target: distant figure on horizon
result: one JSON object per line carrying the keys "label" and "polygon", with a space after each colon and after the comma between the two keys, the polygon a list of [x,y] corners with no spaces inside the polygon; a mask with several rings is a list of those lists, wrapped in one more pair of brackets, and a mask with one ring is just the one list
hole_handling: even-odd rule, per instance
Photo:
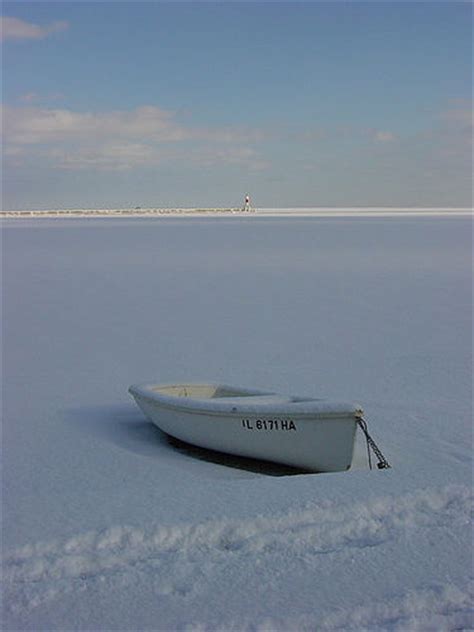
{"label": "distant figure on horizon", "polygon": [[245,196],[244,206],[243,210],[247,212],[249,212],[251,209],[250,200],[250,196],[248,195]]}

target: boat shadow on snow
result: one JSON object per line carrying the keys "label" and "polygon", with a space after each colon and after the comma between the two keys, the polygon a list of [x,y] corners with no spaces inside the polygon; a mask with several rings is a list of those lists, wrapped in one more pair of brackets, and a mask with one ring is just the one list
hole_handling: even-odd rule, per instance
{"label": "boat shadow on snow", "polygon": [[267,461],[233,455],[199,447],[182,441],[168,435],[157,429],[164,437],[164,441],[172,448],[185,455],[197,459],[213,463],[227,467],[272,476],[285,476],[306,474],[310,474],[313,472]]}
{"label": "boat shadow on snow", "polygon": [[261,475],[276,476],[286,476],[308,474],[308,471],[267,461],[232,455],[192,445],[168,435],[136,413],[133,406],[94,406],[69,409],[65,411],[66,418],[82,431],[86,432],[126,450],[145,457],[165,461],[171,459],[176,466],[176,459],[181,459],[206,462],[234,470],[249,472]]}

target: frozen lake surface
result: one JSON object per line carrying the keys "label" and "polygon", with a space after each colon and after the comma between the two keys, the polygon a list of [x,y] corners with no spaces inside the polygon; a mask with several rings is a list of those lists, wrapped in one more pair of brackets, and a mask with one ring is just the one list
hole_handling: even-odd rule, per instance
{"label": "frozen lake surface", "polygon": [[[472,628],[472,223],[469,217],[244,217],[214,218],[5,220],[3,227],[3,564],[4,630],[325,630],[459,630]],[[172,442],[144,419],[126,391],[130,383],[188,381],[218,382],[361,403],[374,436],[393,467],[388,471],[367,471],[363,442],[358,444],[352,472],[309,475],[197,450]]]}

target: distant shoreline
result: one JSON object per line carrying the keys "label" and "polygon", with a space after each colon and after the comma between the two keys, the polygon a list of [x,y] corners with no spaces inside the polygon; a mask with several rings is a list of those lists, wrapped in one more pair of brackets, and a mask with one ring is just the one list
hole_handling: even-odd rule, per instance
{"label": "distant shoreline", "polygon": [[261,208],[250,211],[250,212],[235,208],[146,208],[124,209],[77,209],[0,211],[0,219],[57,218],[83,218],[92,217],[96,218],[119,217],[203,217],[207,216],[272,217],[284,216],[297,217],[305,216],[324,217],[339,217],[398,216],[442,215],[446,216],[463,215],[472,216],[473,208],[442,208],[414,207],[410,208],[394,207],[370,207],[366,208],[358,207],[344,207],[338,208],[324,207],[314,208]]}

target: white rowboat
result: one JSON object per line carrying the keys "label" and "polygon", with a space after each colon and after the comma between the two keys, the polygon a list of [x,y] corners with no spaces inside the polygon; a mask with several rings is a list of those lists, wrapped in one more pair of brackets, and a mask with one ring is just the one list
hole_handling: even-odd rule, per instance
{"label": "white rowboat", "polygon": [[178,439],[201,447],[242,456],[271,461],[315,472],[345,471],[349,468],[352,462],[357,423],[361,420],[363,412],[359,406],[313,398],[285,396],[274,393],[213,384],[188,384],[160,385],[148,384],[129,387],[129,391],[144,414],[164,432]]}

